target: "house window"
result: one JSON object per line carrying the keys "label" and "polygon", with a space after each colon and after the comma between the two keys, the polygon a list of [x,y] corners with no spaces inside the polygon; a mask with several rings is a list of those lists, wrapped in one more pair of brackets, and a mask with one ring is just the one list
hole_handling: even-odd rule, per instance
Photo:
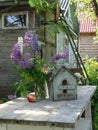
{"label": "house window", "polygon": [[2,28],[8,29],[6,28],[10,29],[21,28],[27,28],[28,26],[28,12],[21,12],[17,13],[4,13],[2,16]]}

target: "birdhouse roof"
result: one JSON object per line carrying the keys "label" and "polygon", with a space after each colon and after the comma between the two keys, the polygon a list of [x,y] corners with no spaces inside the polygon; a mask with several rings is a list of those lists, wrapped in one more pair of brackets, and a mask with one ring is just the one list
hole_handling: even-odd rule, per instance
{"label": "birdhouse roof", "polygon": [[63,69],[70,73],[71,75],[77,79],[77,77],[73,74],[75,73],[72,73],[69,69],[64,66],[61,67],[56,71],[57,72],[53,74],[50,80],[53,80],[61,71]]}

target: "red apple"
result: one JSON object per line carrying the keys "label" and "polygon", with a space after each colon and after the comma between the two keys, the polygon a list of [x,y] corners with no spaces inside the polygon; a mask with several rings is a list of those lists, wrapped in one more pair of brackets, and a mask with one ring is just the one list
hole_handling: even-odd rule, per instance
{"label": "red apple", "polygon": [[36,101],[36,97],[34,93],[29,93],[31,94],[28,94],[27,98],[29,102],[35,102]]}

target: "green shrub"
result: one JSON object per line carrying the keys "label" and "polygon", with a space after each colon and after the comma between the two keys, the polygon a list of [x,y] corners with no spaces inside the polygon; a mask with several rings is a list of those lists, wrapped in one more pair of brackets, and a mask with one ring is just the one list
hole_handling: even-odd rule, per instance
{"label": "green shrub", "polygon": [[85,61],[85,65],[89,78],[89,84],[92,85],[96,85],[97,86],[96,91],[92,99],[92,105],[94,108],[94,125],[95,129],[93,130],[98,130],[98,61],[94,58],[90,58],[86,57]]}
{"label": "green shrub", "polygon": [[89,76],[90,81],[89,81],[91,85],[98,85],[98,63],[95,58],[92,58],[88,59],[88,57],[86,57],[85,64],[86,69]]}

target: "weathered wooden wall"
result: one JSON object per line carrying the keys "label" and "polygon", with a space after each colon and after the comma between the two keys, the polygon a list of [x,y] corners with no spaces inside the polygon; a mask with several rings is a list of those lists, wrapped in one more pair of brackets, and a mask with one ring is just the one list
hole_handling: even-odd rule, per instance
{"label": "weathered wooden wall", "polygon": [[[24,36],[23,35],[25,31],[23,28],[23,30],[17,29],[2,29],[2,22],[1,24],[2,18],[2,13],[0,16],[0,97],[6,96],[7,95],[11,93],[12,92],[13,82],[14,81],[17,74],[16,73],[14,69],[14,67],[15,67],[10,58],[10,54],[14,44],[17,42],[17,38],[20,36]],[[28,9],[28,6],[24,5],[26,6],[21,7],[21,6],[13,8],[10,10],[6,12],[14,12],[23,11],[21,10],[25,11],[29,10],[29,22],[30,20],[29,28],[33,22],[34,24],[34,11],[30,9]],[[3,8],[5,8],[4,6]]]}
{"label": "weathered wooden wall", "polygon": [[[39,35],[39,40],[45,41],[44,34],[45,36],[45,28],[41,28],[40,26],[41,18],[37,18],[39,17],[38,14],[35,20],[35,16],[34,9],[27,5],[25,5],[19,6],[21,5],[17,6],[13,8],[6,12],[14,12],[25,11],[29,11],[29,24],[27,29],[2,29],[2,23],[1,25],[2,17],[2,13],[0,16],[0,97],[2,97],[6,96],[11,93],[12,93],[12,89],[14,81],[15,76],[17,75],[15,70],[14,72],[14,69],[15,65],[11,62],[10,55],[12,49],[14,44],[17,42],[17,38],[20,36],[23,36],[25,31],[29,30],[28,29],[32,30],[34,27],[35,26],[37,25],[37,29],[36,27],[37,32]],[[55,52],[55,45],[49,44],[45,42],[45,44],[42,48],[44,56],[44,59],[48,59],[46,60],[49,61],[51,57]],[[0,7],[0,10],[4,9],[6,7]],[[43,17],[42,18],[43,20]]]}
{"label": "weathered wooden wall", "polygon": [[83,58],[87,55],[90,57],[96,57],[98,60],[98,44],[94,44],[93,41],[93,37],[96,35],[92,34],[86,33],[88,34],[81,34],[80,36],[80,40],[79,51],[82,58]]}

